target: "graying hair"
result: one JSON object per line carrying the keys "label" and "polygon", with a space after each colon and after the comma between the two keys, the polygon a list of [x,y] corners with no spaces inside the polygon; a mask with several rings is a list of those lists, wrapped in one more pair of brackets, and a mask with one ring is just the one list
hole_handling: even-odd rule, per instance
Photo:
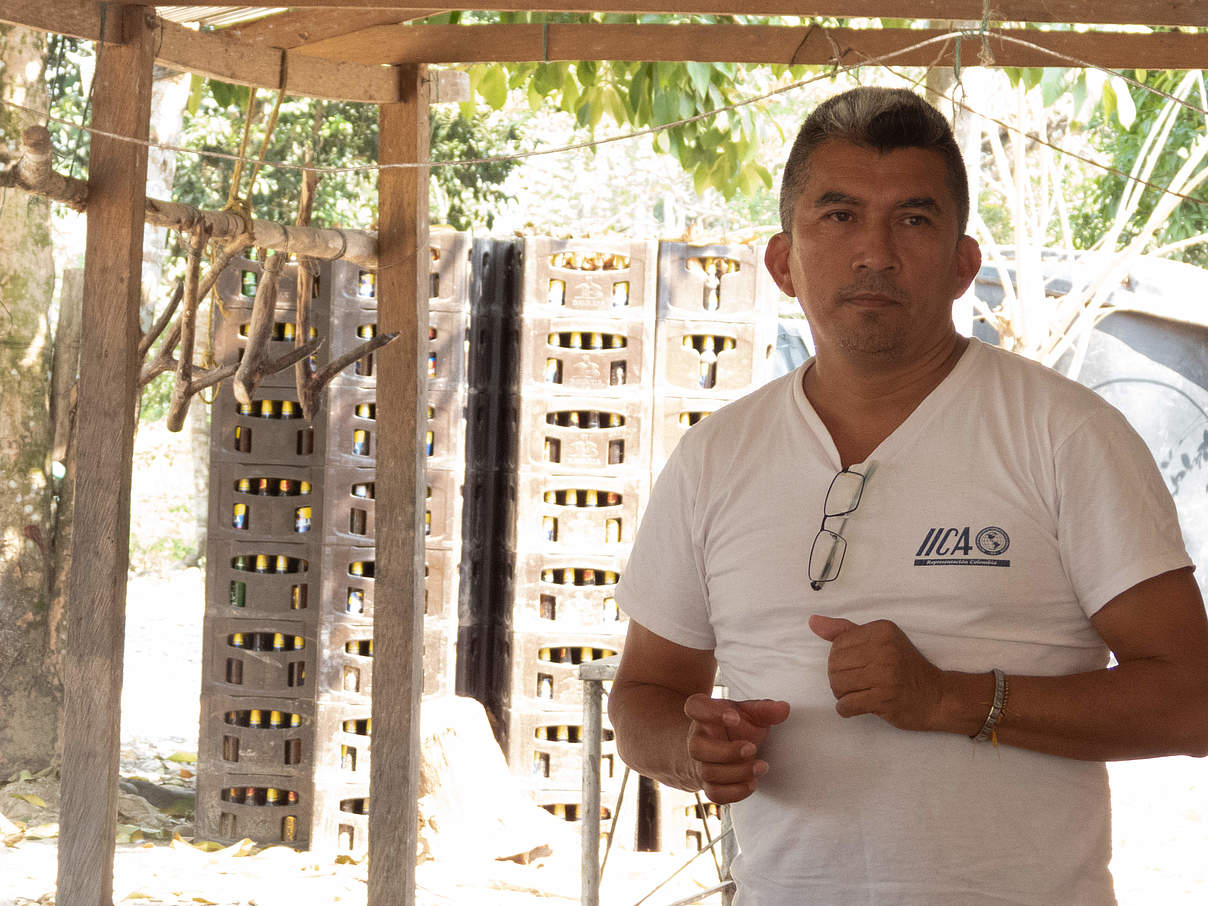
{"label": "graying hair", "polygon": [[866,86],[853,89],[830,98],[818,106],[802,124],[785,165],[780,194],[779,209],[782,230],[790,235],[794,208],[807,179],[810,159],[819,146],[830,140],[847,142],[882,153],[905,148],[921,148],[938,152],[944,158],[947,182],[957,205],[958,235],[963,235],[967,228],[970,206],[967,170],[949,124],[939,112],[920,97],[908,90]]}

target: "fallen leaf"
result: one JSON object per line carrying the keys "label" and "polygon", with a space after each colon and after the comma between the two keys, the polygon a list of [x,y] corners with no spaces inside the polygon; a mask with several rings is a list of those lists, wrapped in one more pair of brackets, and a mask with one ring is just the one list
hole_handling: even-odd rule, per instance
{"label": "fallen leaf", "polygon": [[198,758],[197,753],[183,752],[176,752],[169,756],[166,760],[178,763],[187,763],[191,764],[197,762]]}
{"label": "fallen leaf", "polygon": [[56,838],[59,834],[59,824],[55,822],[35,826],[27,829],[25,833],[26,839],[49,839]]}
{"label": "fallen leaf", "polygon": [[8,783],[30,780],[34,779],[34,775],[26,769],[22,769],[22,770],[14,774],[7,779]]}
{"label": "fallen leaf", "polygon": [[217,902],[209,900],[198,896],[192,898],[191,902],[194,902],[203,904],[207,904],[207,906],[218,906]]}
{"label": "fallen leaf", "polygon": [[180,777],[187,779],[192,778],[196,775],[194,772],[185,768],[181,768],[179,772]]}
{"label": "fallen leaf", "polygon": [[125,896],[122,901],[142,899],[152,899],[151,895],[140,891],[132,891]]}
{"label": "fallen leaf", "polygon": [[40,808],[46,808],[46,803],[39,795],[32,793],[15,793],[11,794],[16,798],[22,799],[28,803]]}

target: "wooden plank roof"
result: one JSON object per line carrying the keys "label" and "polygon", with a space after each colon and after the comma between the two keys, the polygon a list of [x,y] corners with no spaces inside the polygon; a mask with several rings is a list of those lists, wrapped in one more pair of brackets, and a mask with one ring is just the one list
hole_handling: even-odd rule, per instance
{"label": "wooden plank roof", "polygon": [[[797,25],[683,22],[676,24],[609,24],[561,21],[545,24],[433,25],[414,22],[439,11],[421,0],[294,0],[289,9],[249,3],[216,5],[196,0],[179,0],[155,8],[160,15],[157,63],[227,81],[324,98],[380,103],[398,99],[396,66],[404,64],[627,59],[825,65],[884,61],[898,65],[990,65],[1027,67],[1093,65],[1111,69],[1145,68],[1188,69],[1208,67],[1208,3],[1203,0],[998,0],[990,8],[981,0],[608,0],[605,10],[618,13],[713,14],[786,17]],[[104,6],[88,0],[5,0],[0,20],[96,41],[100,33]],[[825,28],[810,17],[902,17],[912,28],[874,27]],[[600,5],[586,0],[542,0],[535,6],[556,13],[600,12]],[[534,5],[518,0],[494,0],[493,9],[532,11]],[[985,8],[992,9],[985,40],[980,29]],[[957,27],[977,43],[948,38]],[[445,3],[443,9],[471,10],[470,5]],[[1069,22],[1097,23],[1071,29]]]}

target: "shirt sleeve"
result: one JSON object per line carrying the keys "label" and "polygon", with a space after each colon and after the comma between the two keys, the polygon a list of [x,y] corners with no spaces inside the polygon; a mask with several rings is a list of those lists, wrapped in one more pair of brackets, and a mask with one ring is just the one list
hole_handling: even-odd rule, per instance
{"label": "shirt sleeve", "polygon": [[1058,487],[1058,538],[1065,567],[1085,613],[1090,617],[1113,598],[1146,579],[1193,564],[1185,548],[1175,505],[1148,447],[1120,412],[1107,406],[1087,418],[1054,452]]}
{"label": "shirt sleeve", "polygon": [[690,445],[686,437],[676,448],[654,486],[628,561],[616,591],[619,607],[631,618],[650,631],[676,644],[703,650],[714,650],[715,639],[709,616],[702,552],[695,542],[694,515],[700,485],[699,470],[692,466],[687,451]]}

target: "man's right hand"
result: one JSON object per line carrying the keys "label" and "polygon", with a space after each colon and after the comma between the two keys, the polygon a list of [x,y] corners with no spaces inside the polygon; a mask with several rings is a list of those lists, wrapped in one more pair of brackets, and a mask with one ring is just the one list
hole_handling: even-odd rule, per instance
{"label": "man's right hand", "polygon": [[711,801],[721,804],[740,801],[755,791],[759,777],[767,772],[769,764],[758,757],[759,748],[766,738],[770,727],[783,722],[789,715],[788,702],[772,700],[735,701],[712,698],[701,692],[687,697],[683,711],[691,721],[687,742],[688,752],[705,793]]}

